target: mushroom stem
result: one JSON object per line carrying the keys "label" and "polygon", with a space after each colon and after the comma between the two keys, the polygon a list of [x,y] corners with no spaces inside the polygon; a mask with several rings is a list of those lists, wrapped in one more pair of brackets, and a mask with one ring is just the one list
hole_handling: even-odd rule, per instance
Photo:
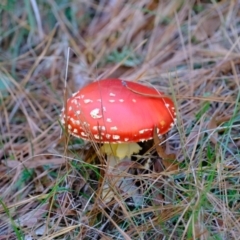
{"label": "mushroom stem", "polygon": [[121,177],[122,170],[116,168],[117,165],[125,160],[129,160],[129,159],[133,153],[138,153],[141,149],[141,147],[136,143],[117,143],[113,144],[109,143],[104,143],[101,149],[107,156],[107,163],[106,174],[108,181],[104,183],[104,185],[102,194],[103,200],[104,198],[106,202],[108,202],[114,197],[114,193],[109,186],[109,183],[111,186],[111,184],[115,186],[115,187],[119,187],[123,181]]}
{"label": "mushroom stem", "polygon": [[106,154],[110,156],[110,155],[114,156],[116,163],[115,165],[120,161],[126,157],[130,158],[134,153],[138,153],[141,149],[141,148],[137,143],[133,142],[134,143],[114,143],[116,144],[107,143],[103,144],[102,149]]}

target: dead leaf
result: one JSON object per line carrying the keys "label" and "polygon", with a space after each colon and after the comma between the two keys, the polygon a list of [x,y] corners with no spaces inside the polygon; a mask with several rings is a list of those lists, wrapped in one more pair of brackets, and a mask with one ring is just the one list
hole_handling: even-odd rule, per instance
{"label": "dead leaf", "polygon": [[[122,76],[128,71],[132,69],[131,67],[125,66],[120,66],[119,68],[115,69],[115,71],[113,72],[111,71],[115,66],[111,64],[110,64],[104,69],[105,71],[110,73],[111,74],[106,77],[111,78],[121,78],[121,76]],[[100,70],[99,72],[101,73]],[[102,69],[101,70],[102,72]]]}
{"label": "dead leaf", "polygon": [[[108,159],[109,164],[113,165],[108,169],[106,174],[107,180],[104,184],[102,192],[102,199],[103,197],[105,203],[108,203],[115,197],[120,194],[123,198],[127,198],[132,197],[133,201],[134,202],[136,206],[141,206],[143,203],[144,199],[142,195],[140,194],[139,189],[135,184],[135,182],[134,177],[124,176],[130,174],[128,173],[130,169],[136,167],[140,167],[140,164],[134,162],[127,159],[125,160],[121,160],[119,163],[115,162],[116,158],[112,156],[111,155]],[[111,160],[113,160],[113,164],[111,164]],[[116,192],[118,192],[118,193],[116,196]]]}
{"label": "dead leaf", "polygon": [[156,128],[154,130],[154,142],[156,149],[156,150],[158,154],[160,158],[161,156],[162,162],[164,166],[167,171],[173,171],[178,170],[178,164],[174,162],[176,158],[176,155],[174,154],[168,154],[166,153],[164,148],[162,144],[161,146],[162,141],[163,140],[159,139]]}
{"label": "dead leaf", "polygon": [[219,16],[217,13],[216,13],[206,16],[199,21],[195,31],[194,35],[198,41],[203,41],[210,37],[214,35],[215,31],[220,27],[221,23]]}
{"label": "dead leaf", "polygon": [[223,123],[230,121],[230,118],[231,120],[232,116],[224,116],[226,117],[221,117],[216,119],[216,122],[217,126],[221,125]]}
{"label": "dead leaf", "polygon": [[48,203],[46,203],[27,213],[19,217],[18,222],[20,226],[25,226],[31,228],[35,226],[41,220],[42,220],[44,214],[46,214],[49,207]]}
{"label": "dead leaf", "polygon": [[[187,47],[186,50],[180,50],[175,53],[174,54],[170,59],[165,61],[161,64],[161,68],[164,69],[168,69],[172,68],[181,63],[185,61],[189,58],[188,52],[190,52],[190,51]],[[197,49],[193,48],[191,50],[191,54],[194,54],[196,50]]]}
{"label": "dead leaf", "polygon": [[218,131],[216,130],[217,128],[217,122],[215,117],[213,117],[209,122],[208,126],[208,130],[210,130],[209,135],[210,133],[210,139],[212,143],[216,145],[218,141]]}
{"label": "dead leaf", "polygon": [[192,240],[197,238],[197,239],[201,238],[199,239],[209,239],[209,232],[207,228],[202,223],[198,222],[193,225],[195,226],[193,226],[196,238],[191,238]]}
{"label": "dead leaf", "polygon": [[23,163],[19,161],[15,160],[8,160],[4,161],[4,165],[12,169],[16,169],[17,167],[22,168],[23,166],[27,168],[36,168],[40,166],[47,165],[51,165],[49,164],[56,165],[61,165],[67,162],[66,161],[64,158],[58,158],[46,159],[42,159],[36,160],[36,157],[35,159],[27,161],[26,161]]}
{"label": "dead leaf", "polygon": [[[163,189],[164,183],[163,181],[159,181],[155,183],[154,186],[152,194],[152,202],[154,206],[164,205],[163,204],[165,200],[164,195],[161,190],[160,192],[159,189]],[[159,211],[158,213],[160,213]]]}
{"label": "dead leaf", "polygon": [[[105,236],[103,236],[99,239],[102,240],[112,240],[112,238]],[[102,233],[101,233],[102,235],[104,234]]]}
{"label": "dead leaf", "polygon": [[[104,185],[102,193],[102,198],[103,198],[105,203],[109,203],[112,199],[116,197],[120,194],[121,194],[121,198],[132,198],[135,205],[136,206],[142,206],[144,202],[144,196],[140,193],[139,189],[135,184],[135,183],[134,179],[125,177],[120,179],[116,182],[114,184],[114,192],[109,186],[107,183]],[[117,195],[115,192],[116,190],[118,193]]]}

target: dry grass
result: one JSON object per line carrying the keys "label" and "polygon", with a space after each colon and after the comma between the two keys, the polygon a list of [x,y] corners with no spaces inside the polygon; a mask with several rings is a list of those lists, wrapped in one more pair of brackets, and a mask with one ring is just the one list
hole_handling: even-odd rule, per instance
{"label": "dry grass", "polygon": [[[1,21],[0,30],[0,132],[0,239],[181,239],[239,239],[240,231],[240,153],[240,117],[239,112],[240,82],[239,40],[240,24],[240,2],[233,0],[213,1],[175,0],[164,1],[146,0],[112,0],[100,1],[74,0],[68,1],[60,0],[2,1],[0,8]],[[105,165],[103,159],[95,155],[94,147],[70,136],[60,138],[61,128],[58,117],[64,102],[63,94],[67,60],[69,60],[67,76],[67,96],[92,80],[110,77],[116,77],[128,80],[142,80],[157,87],[174,98],[178,111],[178,125],[167,136],[165,150],[177,155],[178,170],[164,170],[161,165],[162,161],[153,150],[149,156],[148,170],[144,160],[137,162],[133,159],[123,164],[121,177],[129,180],[136,193],[129,195],[121,189],[113,187],[114,195],[110,202],[101,197],[102,184],[109,177],[104,175]],[[68,58],[68,46],[71,52]]]}

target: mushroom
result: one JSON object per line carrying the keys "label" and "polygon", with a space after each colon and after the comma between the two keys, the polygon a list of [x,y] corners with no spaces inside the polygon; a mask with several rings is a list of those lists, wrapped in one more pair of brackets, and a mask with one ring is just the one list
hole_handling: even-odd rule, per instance
{"label": "mushroom", "polygon": [[137,143],[149,140],[153,138],[154,130],[156,128],[158,136],[166,133],[173,127],[176,120],[176,114],[174,105],[172,100],[155,89],[135,82],[125,81],[118,79],[104,79],[92,83],[84,87],[74,94],[67,100],[66,107],[62,112],[61,119],[62,123],[66,126],[70,134],[83,139],[103,143],[103,148],[107,154],[112,154],[121,159],[127,156],[129,157],[134,153],[138,153],[141,148]]}

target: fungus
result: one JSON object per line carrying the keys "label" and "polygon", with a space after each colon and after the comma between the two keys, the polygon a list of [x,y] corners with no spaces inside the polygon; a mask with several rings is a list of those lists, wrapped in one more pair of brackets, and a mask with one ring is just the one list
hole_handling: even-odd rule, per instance
{"label": "fungus", "polygon": [[137,143],[149,140],[153,138],[154,130],[156,127],[158,136],[165,134],[173,127],[176,120],[176,114],[173,102],[170,98],[165,96],[155,89],[135,82],[125,81],[118,79],[107,79],[94,82],[86,86],[75,93],[67,100],[66,107],[63,111],[61,116],[61,120],[70,134],[83,139],[103,143],[106,154],[112,154],[121,159],[127,156],[129,157],[134,153],[138,153],[141,148]]}

